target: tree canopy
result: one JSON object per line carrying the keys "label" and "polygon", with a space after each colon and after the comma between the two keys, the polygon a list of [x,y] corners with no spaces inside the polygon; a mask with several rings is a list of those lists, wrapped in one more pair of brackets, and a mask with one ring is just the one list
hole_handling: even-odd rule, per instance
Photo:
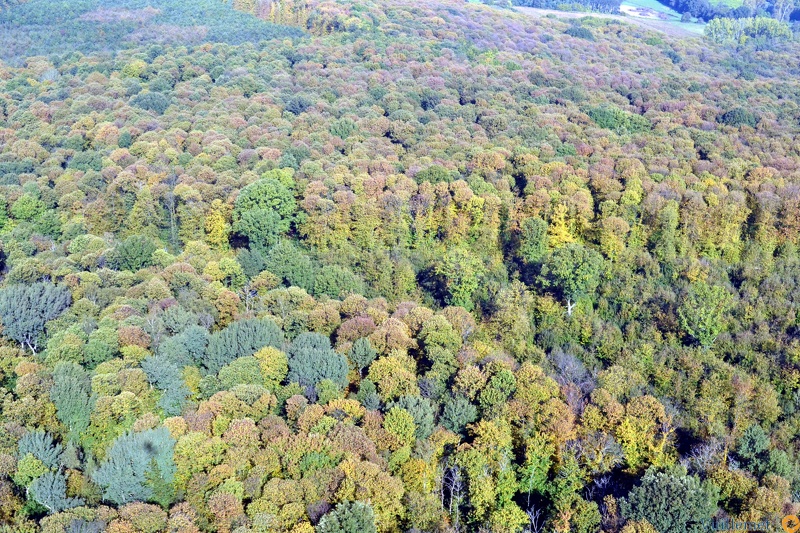
{"label": "tree canopy", "polygon": [[44,331],[48,322],[56,318],[68,308],[71,302],[71,292],[65,287],[43,282],[26,285],[12,285],[0,290],[0,319],[3,325],[3,335],[30,349],[35,353],[38,347],[40,334]]}
{"label": "tree canopy", "polygon": [[[448,0],[234,0],[142,0],[0,1],[0,406],[0,533],[152,532],[309,533],[316,531],[558,533],[695,531],[709,519],[776,523],[800,510],[800,253],[800,69],[788,2],[734,7],[702,0],[670,0],[672,6],[710,20],[708,35],[680,36],[702,24],[582,15],[574,19]],[[593,0],[570,4],[541,0],[537,7],[613,11],[618,4]]]}

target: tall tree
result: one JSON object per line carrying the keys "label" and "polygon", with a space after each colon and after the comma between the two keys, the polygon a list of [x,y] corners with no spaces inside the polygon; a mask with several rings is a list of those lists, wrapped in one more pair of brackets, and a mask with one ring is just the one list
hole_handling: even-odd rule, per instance
{"label": "tall tree", "polygon": [[348,353],[348,357],[350,361],[356,368],[359,371],[359,375],[363,373],[363,369],[369,366],[376,357],[377,353],[373,348],[368,338],[363,337],[354,341],[353,345]]}
{"label": "tall tree", "polygon": [[695,282],[690,287],[678,310],[681,327],[687,334],[698,342],[705,348],[711,347],[719,335],[726,327],[725,317],[733,302],[733,296],[723,287],[715,285],[710,285],[705,282]]}
{"label": "tall tree", "polygon": [[548,226],[546,222],[539,217],[533,217],[523,220],[520,230],[520,243],[519,254],[526,263],[538,263],[544,258],[547,252],[548,244]]}
{"label": "tall tree", "polygon": [[546,259],[541,271],[541,278],[545,286],[553,286],[560,291],[567,304],[567,314],[571,316],[577,300],[588,295],[596,289],[599,283],[604,261],[602,256],[597,252],[577,243],[569,243],[555,249]]}
{"label": "tall tree", "polygon": [[131,235],[123,241],[117,244],[113,251],[108,255],[108,262],[113,268],[135,272],[153,265],[153,261],[152,256],[157,248],[151,238],[145,235]]}
{"label": "tall tree", "polygon": [[474,307],[473,295],[480,285],[480,279],[485,270],[483,263],[468,250],[461,248],[455,248],[446,255],[436,267],[435,272],[443,278],[447,295],[445,299],[449,305],[459,306],[471,311]]}
{"label": "tall tree", "polygon": [[88,428],[95,399],[91,389],[91,381],[87,372],[80,366],[71,362],[59,362],[53,372],[53,385],[50,391],[50,397],[56,407],[56,414],[60,422],[67,427],[69,438],[76,441],[84,431]]}
{"label": "tall tree", "polygon": [[701,481],[697,476],[687,476],[685,470],[678,466],[674,471],[664,472],[657,472],[653,469],[648,470],[641,480],[641,484],[633,488],[620,503],[620,509],[623,516],[630,520],[647,520],[659,533],[699,533],[706,530],[705,522],[716,513],[719,496],[719,490],[710,483]]}
{"label": "tall tree", "polygon": [[240,357],[248,356],[267,346],[280,347],[283,342],[283,334],[275,323],[268,319],[247,319],[234,322],[226,328],[210,336],[203,362],[205,367],[211,372],[216,373],[225,365]]}
{"label": "tall tree", "polygon": [[296,210],[296,203],[292,191],[283,184],[278,178],[268,177],[257,181],[243,188],[236,200],[233,213],[235,222],[239,222],[247,212],[257,210],[260,215],[264,216],[268,212],[274,212],[278,217],[274,228],[280,232],[288,231]]}
{"label": "tall tree", "polygon": [[66,480],[63,474],[59,473],[47,472],[32,482],[29,490],[33,498],[39,503],[48,509],[51,514],[60,512],[67,509],[80,506],[84,504],[84,500],[66,496]]}
{"label": "tall tree", "polygon": [[44,331],[47,322],[56,318],[62,314],[71,303],[71,294],[67,288],[49,283],[43,282],[29,285],[13,285],[0,290],[0,316],[3,326],[3,334],[7,337],[13,339],[36,354],[40,334]]}
{"label": "tall tree", "polygon": [[135,501],[154,501],[161,482],[171,484],[174,478],[176,469],[173,457],[175,442],[165,426],[136,433],[128,433],[116,439],[108,452],[106,459],[92,475],[92,480],[102,488],[104,500],[120,505]]}
{"label": "tall tree", "polygon": [[291,382],[296,382],[303,386],[314,386],[326,379],[331,381],[341,388],[347,385],[348,366],[346,359],[341,355],[332,350],[328,337],[317,333],[308,332],[300,335],[294,340],[287,351],[289,372],[287,378]]}
{"label": "tall tree", "polygon": [[355,502],[341,502],[330,512],[323,517],[317,527],[317,533],[377,533],[374,512],[371,506],[367,503],[357,501]]}

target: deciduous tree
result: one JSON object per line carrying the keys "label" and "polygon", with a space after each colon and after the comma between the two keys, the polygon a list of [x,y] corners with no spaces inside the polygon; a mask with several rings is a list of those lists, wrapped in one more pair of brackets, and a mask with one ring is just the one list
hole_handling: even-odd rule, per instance
{"label": "deciduous tree", "polygon": [[725,288],[717,285],[710,285],[701,281],[692,284],[689,289],[678,310],[681,326],[687,334],[698,342],[705,348],[710,348],[714,343],[719,335],[726,328],[726,315],[732,304],[733,298]]}
{"label": "deciduous tree", "polygon": [[542,269],[542,280],[545,285],[552,286],[560,291],[567,303],[567,314],[571,315],[577,300],[592,293],[598,286],[603,266],[603,260],[601,255],[595,251],[577,243],[569,243],[554,250],[546,259]]}

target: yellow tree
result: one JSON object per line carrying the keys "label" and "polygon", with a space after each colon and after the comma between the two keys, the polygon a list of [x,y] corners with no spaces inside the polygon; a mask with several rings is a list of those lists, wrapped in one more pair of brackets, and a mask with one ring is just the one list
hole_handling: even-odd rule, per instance
{"label": "yellow tree", "polygon": [[559,204],[554,207],[548,227],[548,239],[550,248],[557,248],[569,243],[572,243],[576,241],[569,228],[567,219],[568,207],[563,204]]}
{"label": "yellow tree", "polygon": [[624,452],[627,466],[629,471],[636,472],[649,465],[660,467],[668,466],[674,462],[674,457],[671,440],[674,429],[671,418],[666,413],[663,405],[655,398],[649,395],[645,395],[633,399],[625,406],[626,414],[616,430],[616,436]]}
{"label": "yellow tree", "polygon": [[230,207],[225,204],[220,200],[216,198],[212,203],[206,216],[205,221],[206,242],[215,249],[224,250],[228,248],[229,244],[229,236],[231,228],[229,223],[230,217]]}
{"label": "yellow tree", "polygon": [[377,464],[367,461],[360,461],[353,459],[346,459],[337,467],[341,472],[342,480],[336,493],[336,501],[369,501],[372,505],[375,513],[376,523],[379,533],[385,533],[399,531],[399,521],[404,517],[405,511],[402,502],[404,491],[402,481],[383,470]]}
{"label": "yellow tree", "polygon": [[153,198],[149,187],[145,185],[137,192],[136,199],[125,224],[125,235],[144,235],[156,239],[158,238],[158,227],[161,221],[161,217]]}

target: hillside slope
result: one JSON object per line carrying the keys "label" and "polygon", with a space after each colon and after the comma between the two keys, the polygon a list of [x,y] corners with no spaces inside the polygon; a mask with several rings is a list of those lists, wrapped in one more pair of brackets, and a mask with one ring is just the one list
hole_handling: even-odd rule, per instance
{"label": "hillside slope", "polygon": [[[800,287],[800,81],[796,43],[723,48],[697,38],[677,39],[611,19],[554,20],[460,2],[343,0],[304,5],[302,28],[276,25],[210,2],[204,15],[186,3],[105,0],[63,4],[33,0],[3,12],[3,40],[20,40],[0,64],[0,518],[4,531],[225,532],[454,531],[663,532],[696,531],[709,519],[776,520],[800,510]],[[56,37],[34,45],[36,31]]]}
{"label": "hillside slope", "polygon": [[70,51],[85,53],[128,49],[149,44],[196,44],[204,42],[220,42],[235,44],[303,35],[300,29],[270,24],[236,10],[231,4],[218,0],[166,0],[155,2],[144,0],[78,0],[67,2],[56,2],[52,0],[30,0],[10,5],[8,9],[0,9],[0,59],[15,61],[26,56],[60,54]]}

